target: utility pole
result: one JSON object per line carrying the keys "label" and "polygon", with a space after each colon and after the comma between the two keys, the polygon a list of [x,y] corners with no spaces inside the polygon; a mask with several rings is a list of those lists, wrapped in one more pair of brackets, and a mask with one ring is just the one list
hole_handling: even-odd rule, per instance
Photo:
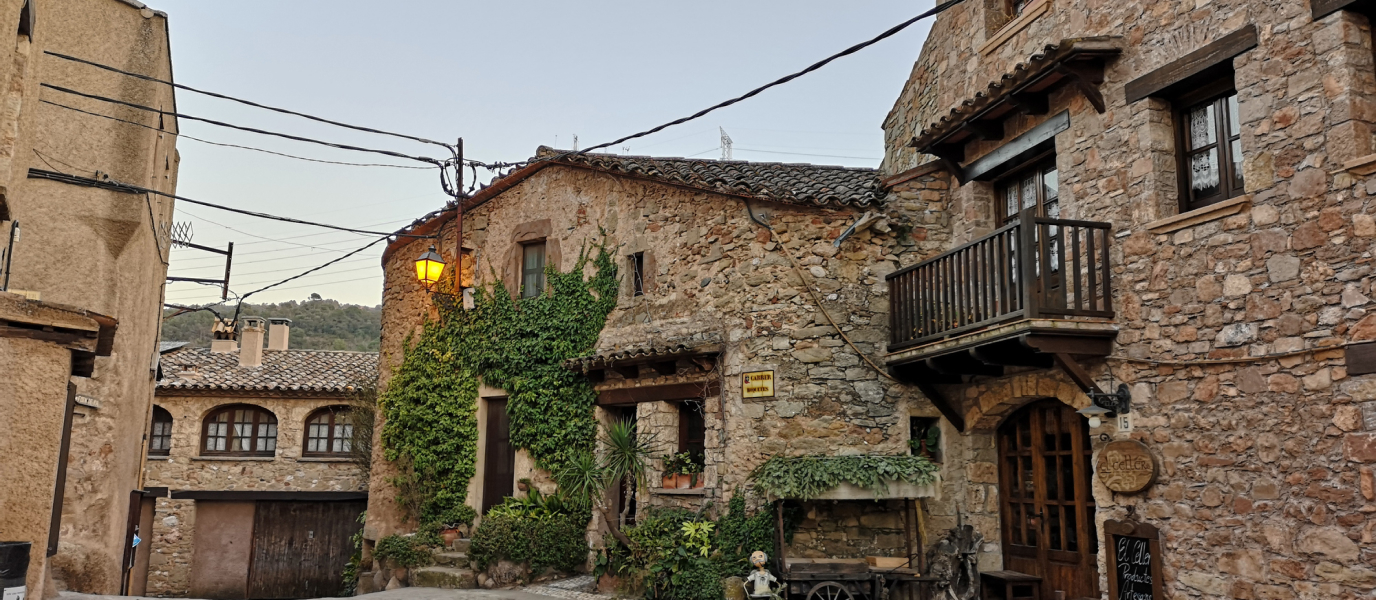
{"label": "utility pole", "polygon": [[721,158],[723,160],[732,160],[732,140],[722,127],[719,126],[720,135],[721,135],[720,141],[722,153]]}
{"label": "utility pole", "polygon": [[455,154],[456,168],[455,182],[456,217],[455,268],[455,279],[462,288],[462,265],[463,219],[464,213],[463,200],[465,196],[464,191],[464,168],[463,159],[464,153],[463,140],[460,136],[457,141]]}

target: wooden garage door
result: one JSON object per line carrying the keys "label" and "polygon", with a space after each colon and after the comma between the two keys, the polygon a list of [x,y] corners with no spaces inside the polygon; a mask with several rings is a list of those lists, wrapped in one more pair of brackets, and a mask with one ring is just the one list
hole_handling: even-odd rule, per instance
{"label": "wooden garage door", "polygon": [[1095,505],[1090,494],[1090,458],[1092,451],[1085,420],[1070,407],[1054,399],[1033,403],[1011,416],[999,430],[1000,490],[1005,569],[1042,576],[1042,600],[1098,598],[1097,541],[1094,522]]}
{"label": "wooden garage door", "polygon": [[343,593],[341,574],[353,551],[350,539],[362,526],[356,519],[366,507],[366,502],[316,502],[258,501],[254,519],[252,557],[249,576],[249,599],[292,599],[337,596]]}

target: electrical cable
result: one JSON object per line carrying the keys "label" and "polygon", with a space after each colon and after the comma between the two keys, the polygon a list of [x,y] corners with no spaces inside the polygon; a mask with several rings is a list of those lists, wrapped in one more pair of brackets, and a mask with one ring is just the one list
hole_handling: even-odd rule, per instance
{"label": "electrical cable", "polygon": [[337,165],[367,167],[383,167],[403,169],[419,169],[426,170],[438,167],[432,166],[395,165],[376,163],[357,163],[309,158],[254,147],[211,141],[176,132],[161,129],[137,122],[84,110],[44,99],[39,102],[89,115],[103,118],[156,131],[178,137],[216,146],[228,147],[248,150],[305,161]]}
{"label": "electrical cable", "polygon": [[81,92],[67,88],[46,83],[40,83],[41,87],[68,94],[164,115],[168,115],[218,126],[233,129],[321,145],[340,149],[378,154],[422,162],[442,167],[445,162],[433,158],[413,156],[388,150],[382,150],[323,141],[294,135],[236,125],[220,121],[149,107],[98,95]]}
{"label": "electrical cable", "polygon": [[92,66],[109,71],[144,80],[154,82],[221,99],[232,101],[262,109],[300,117],[319,122],[355,130],[401,138],[440,146],[450,150],[454,149],[451,145],[415,136],[397,133],[344,123],[286,109],[266,105],[218,93],[198,89],[145,75],[130,72],[84,59],[45,50],[45,54],[59,58]]}
{"label": "electrical cable", "polygon": [[802,153],[792,152],[776,151],[762,150],[738,147],[734,147],[735,150],[750,152],[773,154],[789,155],[813,157],[834,158],[839,158],[863,160],[883,160],[878,158],[870,157],[845,156]]}
{"label": "electrical cable", "polygon": [[[111,180],[99,180],[72,175],[56,171],[46,171],[30,168],[29,178],[49,179],[66,183],[128,192],[147,193],[173,198],[184,202],[255,217],[298,224],[307,225],[366,235],[394,236],[416,238],[434,238],[429,235],[417,235],[398,232],[381,232],[350,228],[235,208],[185,197],[160,191]],[[34,149],[41,158],[43,155]]]}
{"label": "electrical cable", "polygon": [[383,236],[357,249],[311,269],[269,285],[256,289],[239,297],[239,301],[236,307],[233,321],[236,322],[239,315],[239,311],[246,299],[255,294],[281,285],[300,278],[330,266],[343,260],[344,259],[364,251],[381,242],[388,240],[390,236]]}

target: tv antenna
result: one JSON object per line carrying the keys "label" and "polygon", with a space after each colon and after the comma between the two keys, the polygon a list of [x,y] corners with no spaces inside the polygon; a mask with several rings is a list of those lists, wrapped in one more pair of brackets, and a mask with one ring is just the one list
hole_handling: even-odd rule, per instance
{"label": "tv antenna", "polygon": [[721,156],[721,160],[732,160],[732,140],[722,127],[719,126],[720,135],[721,135],[720,141],[722,153]]}

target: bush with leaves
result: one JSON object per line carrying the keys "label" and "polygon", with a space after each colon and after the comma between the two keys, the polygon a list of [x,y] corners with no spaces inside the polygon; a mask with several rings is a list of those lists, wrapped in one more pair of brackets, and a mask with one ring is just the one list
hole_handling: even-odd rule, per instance
{"label": "bush with leaves", "polygon": [[577,506],[558,494],[546,496],[531,486],[525,497],[511,497],[488,511],[472,538],[470,554],[481,570],[500,559],[519,563],[528,563],[532,573],[539,573],[548,568],[563,571],[571,571],[584,564],[587,558],[586,528],[591,516],[586,507]]}
{"label": "bush with leaves", "polygon": [[757,491],[776,497],[803,500],[816,498],[844,482],[881,494],[887,491],[888,482],[897,481],[913,484],[929,484],[934,482],[941,467],[924,456],[901,455],[894,456],[874,455],[852,456],[810,456],[796,457],[774,456],[757,467],[749,476]]}
{"label": "bush with leaves", "polygon": [[433,559],[430,540],[413,536],[406,536],[394,534],[382,538],[376,542],[372,553],[374,561],[387,561],[393,566],[408,568],[430,565]]}

